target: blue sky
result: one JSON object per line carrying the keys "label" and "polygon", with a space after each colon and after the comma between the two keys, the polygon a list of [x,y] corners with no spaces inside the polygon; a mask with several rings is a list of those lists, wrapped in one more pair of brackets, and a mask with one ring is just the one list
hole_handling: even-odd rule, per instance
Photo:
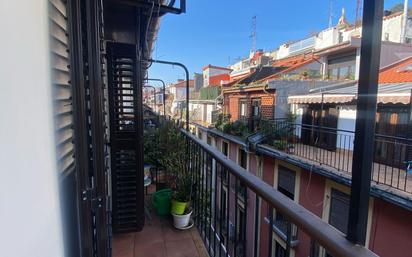
{"label": "blue sky", "polygon": [[[241,0],[187,0],[187,13],[180,15],[168,14],[162,18],[153,58],[158,59],[181,62],[188,66],[191,78],[194,72],[201,72],[201,68],[209,63],[214,65],[225,66],[235,62],[236,58],[247,56],[252,46],[251,33],[252,17],[257,15],[257,49],[272,50],[281,44],[291,40],[297,40],[305,38],[312,32],[317,32],[328,27],[329,13],[329,0],[290,0],[286,1],[274,0],[255,0],[251,1]],[[161,78],[168,82],[173,82],[180,78],[184,78],[184,71],[180,68],[157,64],[153,64],[149,71],[149,78]],[[335,24],[340,17],[342,6],[346,9],[347,18],[350,22],[354,21],[356,13],[356,0],[333,0],[333,23]],[[389,8],[396,3],[402,2],[402,0],[385,0],[385,8]]]}

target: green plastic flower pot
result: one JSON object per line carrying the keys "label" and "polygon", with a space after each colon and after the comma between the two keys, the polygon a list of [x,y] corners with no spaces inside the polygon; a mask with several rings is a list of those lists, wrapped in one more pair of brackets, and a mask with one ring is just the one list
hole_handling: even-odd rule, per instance
{"label": "green plastic flower pot", "polygon": [[172,190],[170,189],[164,189],[156,192],[152,195],[152,204],[154,207],[156,211],[159,216],[165,216],[170,214],[170,210]]}
{"label": "green plastic flower pot", "polygon": [[171,213],[175,214],[180,215],[184,214],[186,207],[188,203],[186,202],[181,202],[174,200],[172,200],[171,207]]}

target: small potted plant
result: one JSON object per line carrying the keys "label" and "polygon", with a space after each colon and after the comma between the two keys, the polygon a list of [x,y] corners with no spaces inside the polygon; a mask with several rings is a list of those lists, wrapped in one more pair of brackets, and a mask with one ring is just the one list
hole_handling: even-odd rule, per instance
{"label": "small potted plant", "polygon": [[274,145],[275,149],[282,151],[286,150],[287,146],[287,143],[285,141],[281,140],[274,140],[273,143],[273,147]]}
{"label": "small potted plant", "polygon": [[186,228],[189,224],[192,211],[190,207],[191,193],[192,186],[191,183],[191,177],[188,169],[186,165],[185,154],[184,156],[183,152],[180,158],[176,156],[173,162],[175,166],[172,170],[173,170],[173,183],[174,193],[171,205],[171,213],[173,217],[174,221],[174,226],[179,229]]}
{"label": "small potted plant", "polygon": [[165,138],[163,144],[165,148],[161,159],[163,166],[167,169],[169,184],[173,191],[171,206],[171,212],[174,218],[174,223],[176,228],[184,228],[188,226],[191,214],[190,204],[192,184],[190,171],[187,165],[187,147],[185,138],[176,124],[168,124],[167,130],[160,136]]}

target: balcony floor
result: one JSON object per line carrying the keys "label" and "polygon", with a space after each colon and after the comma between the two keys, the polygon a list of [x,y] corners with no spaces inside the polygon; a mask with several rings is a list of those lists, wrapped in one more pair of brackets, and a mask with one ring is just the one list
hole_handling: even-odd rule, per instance
{"label": "balcony floor", "polygon": [[113,257],[207,257],[209,256],[202,240],[196,228],[194,227],[188,230],[179,231],[172,226],[173,220],[169,217],[158,217],[153,209],[151,210],[152,220],[149,224],[148,220],[143,230],[139,232],[115,235],[113,241],[113,249],[112,251]]}

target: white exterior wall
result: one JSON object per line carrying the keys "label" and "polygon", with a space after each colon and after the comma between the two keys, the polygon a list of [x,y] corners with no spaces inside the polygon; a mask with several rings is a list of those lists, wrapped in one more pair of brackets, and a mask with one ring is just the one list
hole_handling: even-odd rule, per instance
{"label": "white exterior wall", "polygon": [[[361,55],[360,54],[360,50],[362,49],[358,48],[356,50],[355,70],[355,80],[358,80],[359,79],[359,75],[360,59]],[[324,75],[327,76],[327,74]],[[327,73],[327,70],[326,71]]]}
{"label": "white exterior wall", "polygon": [[[302,124],[303,114],[303,109],[302,105],[298,104],[291,104],[290,107],[290,111],[291,113],[296,115],[295,125],[296,124],[300,125]],[[301,137],[301,126],[297,126],[295,133],[296,136]]]}
{"label": "white exterior wall", "polygon": [[[326,48],[331,47],[340,43],[345,42],[351,41],[352,37],[360,37],[362,32],[362,27],[360,27],[349,29],[339,29],[335,27],[325,29],[317,34],[314,49],[317,51]],[[398,43],[401,43],[401,34],[402,28],[401,28],[403,16],[399,15],[392,18],[386,19],[383,20],[382,29],[382,40],[385,41],[386,34],[387,32],[389,37],[386,41]],[[274,59],[282,59],[290,56],[289,47],[287,44],[283,44],[277,49],[272,52]],[[406,33],[406,37],[412,39],[412,20],[409,18]],[[233,65],[234,70],[237,71],[238,66],[238,62],[236,65]],[[341,42],[339,42],[339,37],[340,33],[342,37]]]}
{"label": "white exterior wall", "polygon": [[333,27],[334,28],[329,28],[322,31],[318,34],[315,45],[315,50],[318,50],[332,46],[338,43],[338,31],[337,29]]}
{"label": "white exterior wall", "polygon": [[20,1],[0,1],[0,29],[7,39],[0,42],[2,61],[0,65],[0,117],[1,121],[0,130],[0,162],[2,166],[0,172],[0,228],[1,256],[24,257],[64,257],[63,246],[62,226],[55,151],[56,147],[55,141],[52,98],[52,87],[50,79],[48,9],[48,1],[42,0],[22,0]]}
{"label": "white exterior wall", "polygon": [[212,111],[216,110],[215,109],[215,105],[213,104],[207,104],[206,111],[207,109],[206,118],[206,122],[208,123],[212,123]]}
{"label": "white exterior wall", "polygon": [[242,60],[239,61],[230,66],[230,69],[232,69],[232,72],[236,72],[242,70]]}
{"label": "white exterior wall", "polygon": [[[356,106],[352,105],[341,105],[343,106],[338,106],[338,120],[337,129],[340,130],[355,131],[356,117]],[[341,131],[337,133],[337,138],[336,147],[339,148],[343,148],[353,150],[353,145],[354,133],[349,133]]]}
{"label": "white exterior wall", "polygon": [[281,59],[289,56],[289,46],[286,44],[284,44],[280,46],[277,52],[277,59]]}

